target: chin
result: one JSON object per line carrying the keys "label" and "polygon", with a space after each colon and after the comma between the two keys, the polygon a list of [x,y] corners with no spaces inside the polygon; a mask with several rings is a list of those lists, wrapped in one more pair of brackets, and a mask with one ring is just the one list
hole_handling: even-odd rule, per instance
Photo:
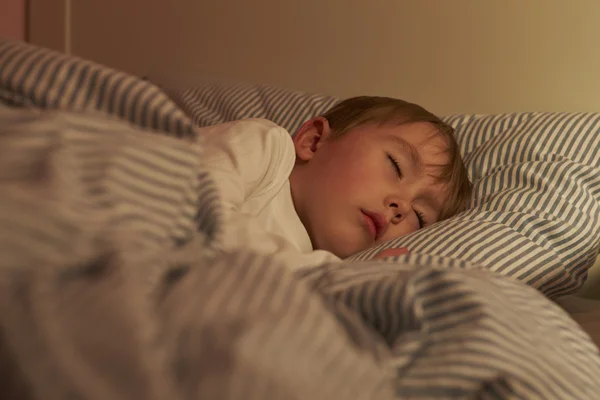
{"label": "chin", "polygon": [[368,247],[353,243],[343,242],[345,243],[338,243],[332,246],[332,250],[328,250],[337,256],[341,258],[346,258],[351,256],[364,250]]}
{"label": "chin", "polygon": [[328,251],[341,258],[346,258],[366,249],[372,245],[372,243],[365,243],[365,238],[360,234],[363,232],[358,232],[349,227],[345,229],[340,226],[336,226],[337,229],[333,229],[321,231],[323,233],[322,238],[331,238],[334,240],[317,240],[317,247],[314,248]]}

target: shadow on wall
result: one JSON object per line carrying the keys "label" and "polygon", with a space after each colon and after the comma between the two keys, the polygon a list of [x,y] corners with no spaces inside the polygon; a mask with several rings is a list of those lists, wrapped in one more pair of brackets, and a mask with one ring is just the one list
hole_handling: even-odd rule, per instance
{"label": "shadow on wall", "polygon": [[580,296],[588,298],[596,299],[600,299],[600,255],[595,264],[589,271],[588,279],[579,294]]}

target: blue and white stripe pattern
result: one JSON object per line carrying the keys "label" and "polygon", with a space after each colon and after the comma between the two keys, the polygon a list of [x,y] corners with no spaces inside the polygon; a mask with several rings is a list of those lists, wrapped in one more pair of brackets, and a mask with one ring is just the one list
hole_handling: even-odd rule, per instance
{"label": "blue and white stripe pattern", "polygon": [[[187,142],[162,136],[97,112],[75,113],[0,107],[0,353],[0,393],[7,399],[109,398],[114,399],[305,399],[309,400],[394,399],[595,399],[600,391],[600,354],[589,338],[562,310],[534,289],[514,279],[489,273],[490,266],[474,264],[464,257],[420,253],[394,262],[352,262],[320,266],[301,275],[291,273],[268,257],[256,256],[249,249],[217,255],[210,246],[220,228],[218,202],[210,180],[203,169],[201,137]],[[315,99],[303,112],[315,115],[334,103],[335,99]],[[305,116],[277,110],[278,121],[298,126]],[[544,232],[520,233],[537,246],[546,246],[548,228]],[[263,89],[261,102],[277,109],[269,99],[279,90]],[[583,188],[597,196],[597,189],[583,180],[566,188]],[[479,146],[494,140],[506,130],[493,131]],[[34,100],[21,98],[20,105],[36,106]],[[489,211],[470,225],[476,230]],[[535,175],[542,188],[548,175]],[[589,211],[594,203],[575,200]],[[485,117],[456,117],[481,122]],[[534,113],[513,126],[535,119]],[[59,100],[55,107],[73,110]],[[60,77],[46,75],[47,81],[60,81]],[[560,257],[571,253],[559,246]]]}
{"label": "blue and white stripe pattern", "polygon": [[156,86],[139,78],[80,58],[67,56],[57,52],[16,41],[0,41],[0,101],[10,105],[40,107],[49,109],[94,110],[102,111],[129,121],[139,126],[173,134],[179,137],[193,137],[193,127],[184,113]]}
{"label": "blue and white stripe pattern", "polygon": [[[366,261],[385,247],[408,247],[411,251],[410,258],[436,255],[446,257],[456,262],[467,261],[481,265],[492,271],[517,278],[553,297],[576,291],[583,283],[600,249],[600,114],[517,113],[498,115],[458,115],[445,118],[447,122],[456,128],[456,136],[474,185],[474,196],[469,210],[453,218],[357,255],[353,259]],[[196,124],[203,125],[250,117],[272,119],[293,134],[304,121],[325,111],[339,100],[332,97],[310,95],[264,86],[205,86],[172,93],[171,97],[187,112]]]}
{"label": "blue and white stripe pattern", "polygon": [[[598,350],[579,329],[566,328],[566,315],[537,291],[515,280],[497,276],[473,266],[467,271],[443,258],[429,258],[421,263],[412,261],[386,264],[359,262],[326,267],[312,272],[306,277],[332,308],[341,313],[348,310],[359,313],[362,322],[379,334],[390,348],[389,362],[396,370],[396,395],[402,399],[472,398],[493,399],[543,399],[596,398],[598,394]],[[571,386],[576,380],[582,384],[576,389]]]}
{"label": "blue and white stripe pattern", "polygon": [[[218,255],[210,248],[212,226],[218,225],[218,210],[211,209],[201,186],[205,185],[200,146],[143,131],[101,115],[0,109],[0,351],[1,391],[6,399],[110,398],[115,399],[187,399],[192,398],[247,399],[284,398],[341,400],[356,399],[487,399],[592,399],[600,390],[600,354],[590,340],[560,308],[526,285],[485,271],[475,265],[442,257],[418,256],[403,263],[353,262],[321,266],[298,277],[268,257],[252,255],[251,249]],[[206,215],[197,230],[196,214]]]}
{"label": "blue and white stripe pattern", "polygon": [[224,122],[248,118],[266,118],[293,133],[309,118],[319,114],[335,105],[339,100],[331,97],[307,94],[264,85],[210,85],[203,87],[186,89],[179,91],[168,92],[173,100],[183,108],[196,126],[209,126]]}
{"label": "blue and white stripe pattern", "polygon": [[[64,195],[55,200],[74,213],[73,218],[89,218],[89,224],[94,225],[95,216],[109,214],[107,230],[112,228],[117,236],[122,232],[133,231],[137,242],[131,246],[141,249],[180,246],[193,238],[200,232],[208,243],[215,239],[220,214],[216,191],[212,181],[202,166],[201,145],[174,139],[123,124],[118,120],[99,113],[81,113],[41,112],[19,113],[0,108],[3,125],[3,146],[0,150],[0,179],[4,182],[19,181],[36,185],[37,180],[50,179],[51,190]],[[31,207],[27,213],[10,214],[5,217],[15,219],[8,224],[16,226],[25,222],[24,216],[33,225],[49,211],[43,208]],[[28,235],[26,229],[21,236],[19,231],[9,231],[4,243],[15,242],[33,249],[44,249],[44,243],[26,240],[42,238]],[[36,202],[37,198],[27,199],[13,198],[14,206],[27,207],[28,202]],[[75,199],[73,204],[65,204],[71,198]],[[76,216],[79,211],[86,216]]]}

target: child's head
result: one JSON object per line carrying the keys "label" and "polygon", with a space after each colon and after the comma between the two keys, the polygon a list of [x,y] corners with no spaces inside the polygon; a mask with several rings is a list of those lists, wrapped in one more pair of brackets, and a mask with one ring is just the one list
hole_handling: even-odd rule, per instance
{"label": "child's head", "polygon": [[409,233],[461,212],[467,207],[471,193],[471,186],[453,134],[453,129],[434,115],[417,105],[400,100],[382,97],[356,97],[341,102],[323,115],[305,122],[294,137],[297,160],[290,179],[295,207],[316,249],[327,250],[341,257],[346,257],[371,246]]}

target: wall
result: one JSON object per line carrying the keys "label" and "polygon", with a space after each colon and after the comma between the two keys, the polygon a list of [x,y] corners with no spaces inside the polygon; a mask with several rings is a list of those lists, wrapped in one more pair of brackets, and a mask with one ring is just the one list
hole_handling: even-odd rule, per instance
{"label": "wall", "polygon": [[372,0],[220,0],[103,0],[79,0],[73,2],[70,41],[74,53],[139,74],[146,75],[168,86],[179,86],[197,83],[207,78],[221,78],[246,82],[269,83],[295,89],[345,96],[360,94],[378,94],[395,96],[419,102],[440,114],[459,112],[478,113],[533,110],[562,111],[600,111],[600,54],[598,50],[600,2],[593,0],[566,1],[562,0],[452,0]]}
{"label": "wall", "polygon": [[600,258],[599,256],[594,266],[590,269],[588,274],[588,278],[583,288],[579,293],[582,297],[586,297],[600,300]]}
{"label": "wall", "polygon": [[[71,0],[28,0],[28,20],[29,18],[28,40],[33,43],[41,46],[65,52],[70,52],[69,44],[71,36],[70,27],[70,22]],[[87,4],[89,0],[81,0],[83,4]],[[106,60],[107,63],[112,63],[112,60]]]}
{"label": "wall", "polygon": [[0,38],[19,40],[25,40],[26,36],[26,22],[25,11],[26,4],[25,0],[1,0],[0,7]]}

